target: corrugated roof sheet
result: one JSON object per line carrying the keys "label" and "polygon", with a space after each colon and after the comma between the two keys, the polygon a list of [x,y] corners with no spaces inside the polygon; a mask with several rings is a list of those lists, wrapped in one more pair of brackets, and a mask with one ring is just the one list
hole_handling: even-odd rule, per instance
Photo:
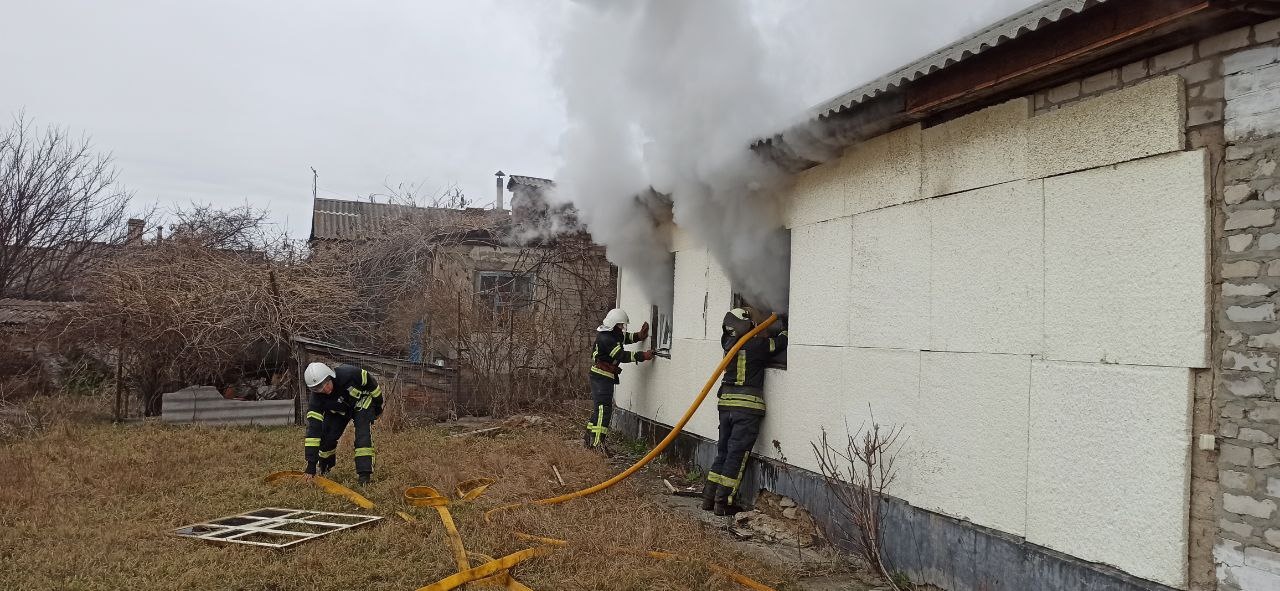
{"label": "corrugated roof sheet", "polygon": [[[383,203],[318,198],[314,200],[311,238],[325,240],[356,240],[380,237],[401,222],[445,221],[466,232],[468,240],[492,239],[491,234],[509,222],[509,213],[480,208],[468,208],[464,210]],[[464,222],[459,222],[459,214]]]}
{"label": "corrugated roof sheet", "polygon": [[1103,4],[1109,0],[1047,0],[996,23],[964,39],[930,54],[902,68],[821,104],[813,109],[812,117],[824,117],[841,112],[867,99],[872,98],[908,82],[948,67],[1009,41],[1030,33],[1064,18]]}
{"label": "corrugated roof sheet", "polygon": [[513,190],[516,185],[521,185],[533,187],[541,189],[542,188],[554,187],[555,183],[553,180],[544,178],[516,175],[510,175],[507,187],[508,190]]}
{"label": "corrugated roof sheet", "polygon": [[430,209],[395,204],[329,199],[316,199],[313,206],[312,239],[357,239],[370,237],[385,228],[387,222],[395,220],[407,220],[417,216],[425,215]]}

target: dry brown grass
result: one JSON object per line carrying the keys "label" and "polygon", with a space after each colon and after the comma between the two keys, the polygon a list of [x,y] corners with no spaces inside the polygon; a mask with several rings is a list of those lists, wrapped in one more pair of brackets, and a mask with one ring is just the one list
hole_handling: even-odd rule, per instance
{"label": "dry brown grass", "polygon": [[[467,550],[497,557],[529,546],[509,535],[511,528],[573,540],[574,546],[516,567],[517,578],[535,589],[649,590],[738,588],[710,572],[700,561],[712,560],[784,590],[790,572],[743,557],[722,542],[721,535],[692,520],[661,509],[631,480],[598,495],[559,506],[513,511],[486,525],[482,511],[501,504],[544,497],[599,482],[614,472],[600,457],[565,443],[565,432],[529,430],[504,439],[446,439],[440,428],[374,429],[378,460],[374,482],[364,493],[379,505],[374,511],[391,517],[369,528],[334,534],[287,550],[217,545],[167,535],[177,526],[265,506],[359,512],[347,502],[298,483],[272,486],[261,483],[267,472],[301,467],[301,428],[186,428],[61,420],[29,439],[0,443],[0,588],[89,590],[200,589],[280,591],[290,589],[417,589],[455,572],[443,528],[432,509],[405,507],[399,498],[408,485],[431,485],[445,492],[467,478],[490,477],[499,480],[481,499],[451,507]],[[672,550],[692,557],[686,561],[661,561],[611,552],[611,547]],[[353,483],[349,434],[339,447],[341,453],[334,480]],[[569,486],[562,490],[552,481],[550,465],[556,463]],[[411,525],[393,517],[397,509],[416,514],[422,521]]]}

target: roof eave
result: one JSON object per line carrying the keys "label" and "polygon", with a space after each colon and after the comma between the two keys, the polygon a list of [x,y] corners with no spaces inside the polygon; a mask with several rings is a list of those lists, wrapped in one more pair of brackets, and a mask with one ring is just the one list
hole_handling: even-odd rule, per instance
{"label": "roof eave", "polygon": [[[752,148],[791,172],[809,168],[857,142],[917,122],[931,123],[1046,88],[1072,78],[1081,77],[1159,53],[1212,34],[1271,18],[1272,10],[1280,10],[1280,0],[1141,0],[1113,1],[1059,0],[1040,4],[892,74],[816,108],[808,121],[753,144]],[[916,72],[921,64],[969,43],[1032,12],[1074,5],[1074,11],[1028,29],[1000,38],[1004,40],[939,65],[927,72]]]}

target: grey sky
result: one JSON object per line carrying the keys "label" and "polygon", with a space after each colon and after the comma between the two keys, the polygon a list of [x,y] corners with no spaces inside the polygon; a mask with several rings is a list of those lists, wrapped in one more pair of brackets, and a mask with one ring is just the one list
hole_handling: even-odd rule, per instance
{"label": "grey sky", "polygon": [[[493,201],[493,171],[550,177],[559,166],[558,144],[565,117],[551,73],[567,0],[343,1],[225,0],[208,2],[161,0],[0,1],[0,57],[6,73],[0,80],[0,115],[7,117],[21,109],[38,124],[58,124],[89,135],[100,149],[114,152],[123,180],[143,202],[166,206],[193,201],[233,206],[248,201],[265,207],[296,237],[309,231],[310,165],[319,169],[321,197],[352,198],[380,192],[384,184],[415,183],[431,194],[455,183],[480,205]],[[768,38],[772,57],[795,77],[784,81],[807,105],[829,98],[1032,3],[1028,0],[743,0]]]}

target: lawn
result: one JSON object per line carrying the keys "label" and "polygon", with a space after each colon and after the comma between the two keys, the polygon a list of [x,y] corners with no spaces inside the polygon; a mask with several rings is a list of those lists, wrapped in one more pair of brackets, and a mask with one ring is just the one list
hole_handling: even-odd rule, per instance
{"label": "lawn", "polygon": [[[568,539],[572,546],[516,566],[515,577],[535,590],[742,589],[706,568],[704,560],[721,564],[782,590],[793,575],[784,567],[748,559],[726,542],[722,532],[657,505],[643,482],[633,479],[600,494],[556,506],[516,510],[485,524],[482,511],[499,505],[547,497],[600,482],[617,471],[600,456],[566,442],[570,428],[526,428],[501,438],[447,438],[442,427],[375,428],[374,439],[378,454],[374,482],[362,492],[378,505],[370,511],[388,518],[362,529],[340,532],[284,550],[210,543],[171,536],[169,531],[183,525],[267,506],[362,513],[343,498],[327,495],[301,482],[265,485],[262,478],[271,472],[301,468],[302,428],[202,428],[144,424],[112,425],[96,413],[50,421],[38,432],[0,444],[0,588],[77,590],[226,589],[266,591],[337,589],[419,589],[457,571],[442,527],[434,509],[407,507],[401,500],[404,488],[420,484],[451,492],[456,483],[481,476],[498,480],[482,497],[450,507],[468,551],[498,557],[531,546],[510,534],[515,530]],[[340,445],[335,480],[353,485],[349,432]],[[660,560],[619,552],[615,548],[677,551],[689,560]],[[555,484],[550,465],[557,465],[568,486]],[[421,520],[408,524],[394,515],[405,510]]]}

